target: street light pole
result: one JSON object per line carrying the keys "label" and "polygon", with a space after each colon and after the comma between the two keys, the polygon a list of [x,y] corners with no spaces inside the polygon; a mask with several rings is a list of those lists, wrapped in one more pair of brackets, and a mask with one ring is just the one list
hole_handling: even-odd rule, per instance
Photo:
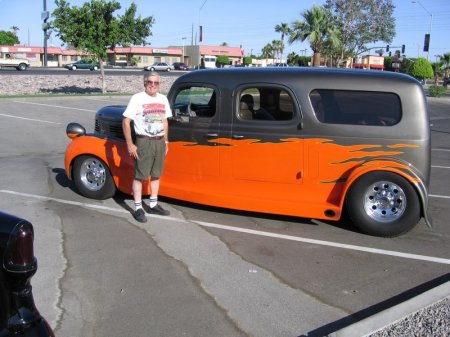
{"label": "street light pole", "polygon": [[429,36],[427,52],[427,61],[429,58],[429,44],[431,39],[432,25],[433,18],[433,14],[426,9],[422,4],[421,2],[417,0],[413,0],[412,3],[416,3],[420,5],[430,16]]}
{"label": "street light pole", "polygon": [[181,62],[185,63],[184,62],[185,52],[185,43],[186,37],[182,37],[182,58]]}
{"label": "street light pole", "polygon": [[41,15],[41,17],[43,21],[44,42],[44,51],[43,66],[46,67],[47,67],[48,54],[47,53],[47,21],[49,17],[49,12],[47,11],[47,7],[46,0],[43,0],[43,11]]}

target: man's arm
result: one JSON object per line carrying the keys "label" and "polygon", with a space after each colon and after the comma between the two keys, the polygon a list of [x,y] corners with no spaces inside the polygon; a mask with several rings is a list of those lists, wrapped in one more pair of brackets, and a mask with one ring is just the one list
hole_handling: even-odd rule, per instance
{"label": "man's arm", "polygon": [[127,145],[128,153],[135,158],[138,159],[137,148],[137,147],[133,142],[131,132],[131,119],[127,117],[124,117],[122,122],[122,126],[123,132],[125,139]]}

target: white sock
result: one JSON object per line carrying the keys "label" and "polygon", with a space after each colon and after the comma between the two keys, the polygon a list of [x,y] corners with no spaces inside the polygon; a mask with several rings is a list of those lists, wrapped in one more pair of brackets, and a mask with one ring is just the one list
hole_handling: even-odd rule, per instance
{"label": "white sock", "polygon": [[134,203],[135,207],[136,212],[138,209],[142,209],[142,201],[140,202],[136,202]]}
{"label": "white sock", "polygon": [[149,201],[150,207],[152,208],[156,206],[157,204],[158,199],[156,198],[150,198]]}

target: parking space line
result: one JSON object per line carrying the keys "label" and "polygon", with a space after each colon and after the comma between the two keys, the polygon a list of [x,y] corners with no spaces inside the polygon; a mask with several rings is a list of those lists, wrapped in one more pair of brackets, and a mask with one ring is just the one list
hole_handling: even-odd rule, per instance
{"label": "parking space line", "polygon": [[16,101],[12,101],[15,103],[25,104],[34,105],[45,106],[55,108],[59,108],[73,110],[83,111],[92,112],[96,112],[96,110],[92,110],[86,109],[77,108],[62,106],[47,104],[38,103],[30,102]]}
{"label": "parking space line", "polygon": [[112,102],[117,102],[124,103],[125,106],[128,101],[129,101],[129,97],[126,97],[126,100],[119,100],[115,99],[117,100],[110,99],[106,100],[107,99],[102,99],[91,97],[86,99],[93,101],[107,102],[111,103]]}
{"label": "parking space line", "polygon": [[[182,222],[188,222],[197,224],[203,227],[213,228],[267,237],[286,240],[306,243],[331,247],[357,251],[368,253],[418,260],[450,265],[450,259],[421,255],[400,252],[367,247],[333,242],[299,237],[255,230],[238,227],[229,226],[200,221],[179,219],[171,217],[162,217],[154,215],[150,217],[162,218],[173,221]],[[0,190],[0,193],[22,196],[29,198],[33,198],[48,201],[54,201],[59,203],[72,205],[113,212],[124,213],[130,213],[123,209],[119,209],[110,207],[85,203],[49,197],[6,190]]]}
{"label": "parking space line", "polygon": [[4,114],[0,114],[0,116],[11,118],[21,119],[31,121],[46,123],[53,124],[62,124],[62,123],[50,121],[35,119],[22,117],[11,115]]}
{"label": "parking space line", "polygon": [[450,196],[440,195],[436,195],[430,194],[427,196],[435,198],[439,198],[450,199]]}
{"label": "parking space line", "polygon": [[392,256],[405,258],[426,261],[444,264],[450,264],[450,259],[440,258],[428,256],[386,250],[373,248],[333,242],[306,238],[298,237],[275,233],[258,231],[244,228],[234,227],[203,222],[195,222],[203,226],[208,227],[228,230],[231,231],[241,232],[263,236],[276,238],[319,245],[346,249],[359,251],[376,254]]}
{"label": "parking space line", "polygon": [[441,166],[433,165],[430,167],[435,168],[450,169],[450,167],[445,166]]}

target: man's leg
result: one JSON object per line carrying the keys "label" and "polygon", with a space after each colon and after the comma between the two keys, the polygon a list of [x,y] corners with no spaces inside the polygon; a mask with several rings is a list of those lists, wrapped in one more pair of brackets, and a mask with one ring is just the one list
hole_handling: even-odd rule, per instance
{"label": "man's leg", "polygon": [[134,217],[137,221],[142,222],[146,222],[147,220],[145,213],[142,207],[142,181],[135,179],[134,178],[132,185],[133,195],[135,207]]}
{"label": "man's leg", "polygon": [[163,209],[159,204],[158,206],[158,194],[159,190],[160,180],[159,178],[155,179],[152,178],[150,183],[151,189],[151,195],[149,200],[150,208],[150,213],[166,216],[170,214],[171,213],[167,210]]}

